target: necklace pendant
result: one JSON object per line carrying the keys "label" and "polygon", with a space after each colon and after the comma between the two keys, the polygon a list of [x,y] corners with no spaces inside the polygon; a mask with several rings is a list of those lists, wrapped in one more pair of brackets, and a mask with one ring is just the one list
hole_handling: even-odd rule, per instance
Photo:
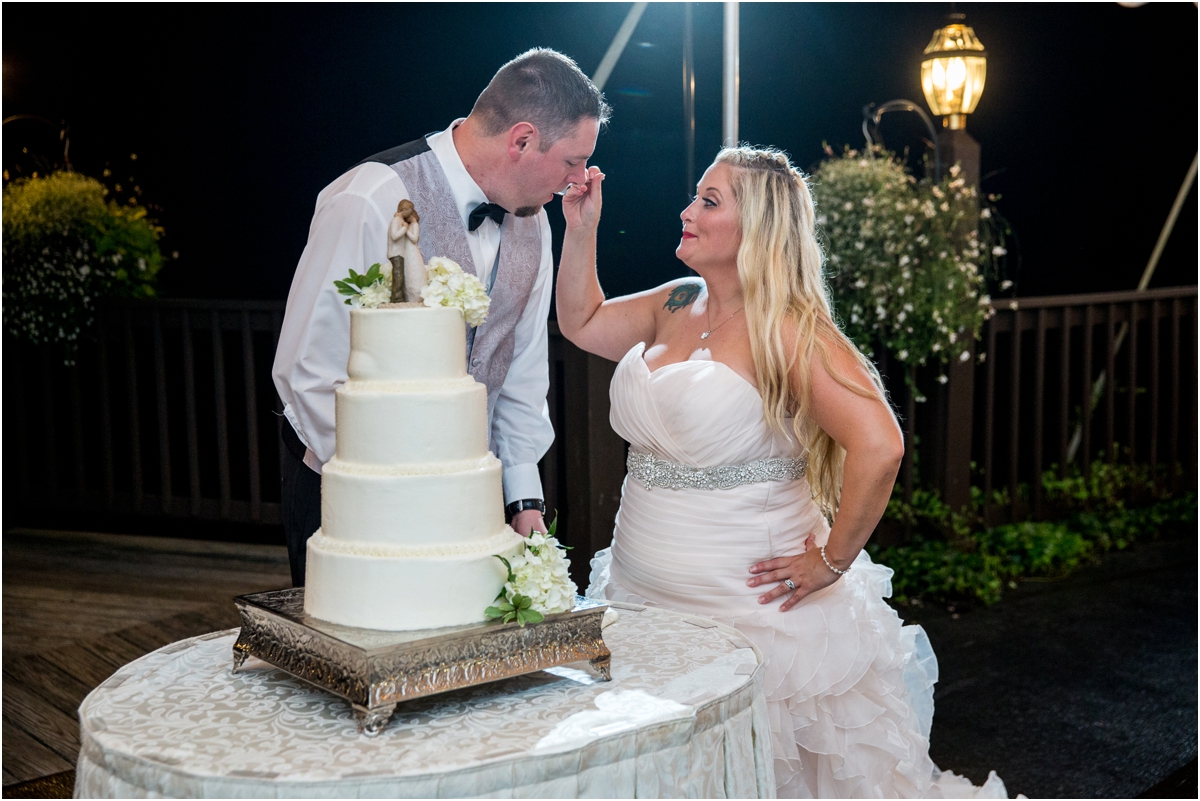
{"label": "necklace pendant", "polygon": [[700,338],[703,340],[707,339],[710,335],[711,331],[706,331],[701,334]]}

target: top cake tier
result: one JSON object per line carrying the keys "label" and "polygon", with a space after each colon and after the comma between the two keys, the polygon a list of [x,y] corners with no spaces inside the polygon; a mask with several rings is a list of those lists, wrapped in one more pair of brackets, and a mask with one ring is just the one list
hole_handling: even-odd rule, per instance
{"label": "top cake tier", "polygon": [[351,349],[348,365],[348,379],[363,381],[422,381],[460,378],[466,375],[466,350],[465,327],[461,313],[454,308],[414,306],[406,306],[402,308],[351,309]]}

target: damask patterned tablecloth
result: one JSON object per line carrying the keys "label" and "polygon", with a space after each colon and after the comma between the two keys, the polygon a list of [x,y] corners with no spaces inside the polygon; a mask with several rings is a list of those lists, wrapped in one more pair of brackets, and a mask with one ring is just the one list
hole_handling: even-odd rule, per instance
{"label": "damask patterned tablecloth", "polygon": [[604,682],[581,663],[401,704],[384,730],[374,737],[360,736],[349,704],[252,658],[238,674],[230,673],[236,629],[174,643],[123,667],[87,697],[79,709],[82,745],[76,772],[75,797],[775,797],[769,728],[762,686],[761,654],[735,629],[665,610],[620,605],[618,621],[603,631],[612,655],[612,682]]}

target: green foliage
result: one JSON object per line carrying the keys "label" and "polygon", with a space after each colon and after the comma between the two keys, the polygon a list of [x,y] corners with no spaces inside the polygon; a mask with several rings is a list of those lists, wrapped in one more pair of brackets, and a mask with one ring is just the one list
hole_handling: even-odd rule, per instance
{"label": "green foliage", "polygon": [[347,305],[351,305],[354,297],[362,295],[363,290],[383,281],[384,277],[381,273],[381,263],[374,263],[365,274],[358,274],[351,268],[347,279],[333,281],[340,294],[350,296],[343,302]]}
{"label": "green foliage", "polygon": [[[842,156],[828,159],[815,171],[813,192],[817,203],[817,219],[828,258],[829,281],[836,309],[845,332],[869,356],[880,343],[898,360],[911,365],[969,358],[969,341],[977,338],[988,312],[984,276],[996,272],[995,261],[1007,252],[994,239],[987,223],[989,248],[982,246],[978,232],[962,233],[963,220],[978,202],[975,189],[966,185],[956,164],[941,182],[917,181],[892,154],[879,150],[860,152],[847,149]],[[990,209],[984,219],[992,220]]]}
{"label": "green foliage", "polygon": [[[1053,521],[1026,521],[986,528],[982,520],[983,493],[974,488],[971,508],[955,513],[934,492],[915,490],[911,504],[902,503],[897,489],[883,518],[914,533],[909,543],[896,546],[868,545],[872,558],[894,570],[893,587],[895,600],[902,604],[925,602],[993,604],[1000,599],[1005,588],[1015,588],[1017,579],[1032,577],[1059,578],[1106,551],[1123,549],[1138,541],[1155,538],[1165,530],[1194,531],[1198,508],[1194,493],[1172,498],[1147,467],[1095,462],[1086,477],[1077,470],[1063,480],[1056,477],[1054,468],[1043,475],[1044,496],[1062,517]],[[1006,503],[1006,492],[996,492],[992,503]]]}
{"label": "green foliage", "polygon": [[[490,619],[498,618],[505,623],[516,621],[522,629],[526,623],[539,623],[545,618],[540,612],[532,608],[532,598],[519,594],[513,594],[511,599],[506,598],[507,587],[503,587],[495,600],[501,602],[485,609],[485,616]],[[502,556],[496,555],[504,564],[508,572],[507,582],[512,583],[515,579],[510,562]]]}
{"label": "green foliage", "polygon": [[516,621],[522,629],[527,623],[539,623],[545,618],[541,613],[531,608],[532,599],[524,595],[516,594],[511,601],[506,600],[502,601],[497,605],[488,607],[485,611],[485,616],[491,619],[499,618],[505,623]]}
{"label": "green foliage", "polygon": [[73,172],[57,172],[46,176],[17,179],[5,186],[3,193],[3,324],[9,333],[37,344],[50,343],[62,345],[69,359],[85,330],[93,323],[96,300],[105,297],[153,297],[155,278],[164,261],[158,243],[162,230],[146,217],[145,208],[124,206],[105,200],[106,190],[99,181]]}

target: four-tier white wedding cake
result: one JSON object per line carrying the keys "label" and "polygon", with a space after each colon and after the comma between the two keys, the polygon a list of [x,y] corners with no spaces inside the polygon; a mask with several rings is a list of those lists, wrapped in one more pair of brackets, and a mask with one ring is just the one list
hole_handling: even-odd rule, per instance
{"label": "four-tier white wedding cake", "polygon": [[322,468],[322,527],[308,540],[305,611],[316,618],[347,626],[388,630],[414,630],[479,622],[505,582],[508,570],[497,556],[518,553],[523,540],[504,522],[500,461],[488,451],[486,388],[466,373],[464,316],[455,308],[402,305],[351,309],[351,347],[347,381],[336,393],[336,456]]}

